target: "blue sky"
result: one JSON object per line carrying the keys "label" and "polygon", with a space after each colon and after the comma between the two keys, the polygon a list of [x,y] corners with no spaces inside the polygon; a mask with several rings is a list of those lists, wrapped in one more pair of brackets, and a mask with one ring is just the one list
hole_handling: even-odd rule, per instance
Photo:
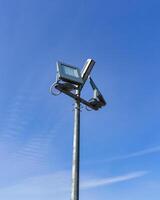
{"label": "blue sky", "polygon": [[[83,108],[81,115],[81,189],[80,195],[81,199],[103,200],[107,199],[114,200],[148,200],[152,199],[159,200],[160,192],[160,141],[159,130],[160,106],[159,108],[160,96],[159,88],[160,84],[159,73],[160,30],[159,23],[160,15],[159,10],[160,2],[156,0],[141,0],[129,1],[125,0],[99,1],[83,0],[79,1],[45,0],[22,1],[0,0],[0,101],[0,199],[7,200],[49,200],[53,199],[60,200],[70,199],[72,148],[73,124],[73,101],[64,95],[56,97],[50,96],[49,87],[55,79],[56,71],[55,62],[59,60],[82,67],[87,58],[93,58],[96,62],[92,76],[108,101],[108,106],[97,112],[88,112]],[[89,99],[92,95],[90,86],[86,84],[84,97]]]}

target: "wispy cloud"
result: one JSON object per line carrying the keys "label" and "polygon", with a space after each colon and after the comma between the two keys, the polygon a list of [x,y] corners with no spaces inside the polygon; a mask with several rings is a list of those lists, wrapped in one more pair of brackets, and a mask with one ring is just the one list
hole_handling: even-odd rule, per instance
{"label": "wispy cloud", "polygon": [[158,146],[154,147],[145,149],[139,151],[124,155],[120,156],[117,156],[112,158],[106,161],[122,160],[131,158],[136,157],[138,157],[154,153],[160,152],[160,146]]}
{"label": "wispy cloud", "polygon": [[83,164],[89,165],[87,164],[91,165],[89,164],[93,163],[91,164],[96,163],[107,163],[117,161],[124,160],[136,157],[139,157],[151,154],[158,153],[160,152],[160,146],[154,146],[156,147],[147,148],[139,151],[133,152],[129,154],[126,154],[112,157],[107,159],[101,160],[96,160],[92,162],[92,161],[88,161]]}
{"label": "wispy cloud", "polygon": [[8,187],[2,188],[0,190],[0,199],[7,200],[22,200],[20,199],[26,200],[30,199],[31,200],[41,200],[45,199],[49,200],[58,198],[60,200],[68,199],[70,196],[70,184],[69,173],[64,171],[61,172],[56,172],[58,173],[44,175],[28,178],[23,181],[22,181],[17,184]]}
{"label": "wispy cloud", "polygon": [[128,181],[134,179],[139,178],[149,173],[147,172],[149,171],[138,171],[134,172],[127,174],[115,177],[106,178],[100,179],[95,179],[82,183],[81,187],[83,188],[81,189],[88,189],[101,186],[107,185],[111,185],[116,183]]}
{"label": "wispy cloud", "polygon": [[[40,200],[45,199],[49,200],[53,199],[57,199],[57,195],[58,196],[60,200],[62,199],[66,199],[70,198],[70,190],[71,182],[70,175],[71,175],[69,171],[61,171],[53,174],[41,175],[42,176],[32,177],[27,179],[18,184],[9,187],[3,188],[0,189],[0,199],[9,200],[13,199],[18,200],[22,199],[26,200],[28,199],[33,200],[38,199]],[[135,171],[137,172],[133,172],[126,174],[118,176],[106,178],[97,178],[85,179],[85,181],[81,183],[81,189],[86,191],[86,190],[97,187],[110,185],[127,181],[130,181],[134,179],[139,178],[147,174],[149,172],[145,171]]]}
{"label": "wispy cloud", "polygon": [[[55,130],[51,130],[45,131],[43,129],[43,132],[41,132],[33,137],[18,151],[14,153],[13,159],[20,162],[25,161],[26,161],[32,165],[32,167],[42,169],[46,167],[47,167],[48,161],[47,163],[48,156],[52,142],[55,136],[54,131]],[[25,166],[22,167],[25,168]],[[55,128],[56,130],[56,127]]]}
{"label": "wispy cloud", "polygon": [[[31,75],[21,84],[17,88],[12,97],[8,103],[4,112],[0,120],[0,160],[1,158],[0,173],[1,178],[0,181],[0,186],[4,186],[8,183],[6,180],[14,182],[18,180],[21,180],[34,172],[36,174],[37,171],[43,171],[49,168],[49,156],[51,151],[54,152],[53,148],[51,148],[51,143],[53,147],[53,141],[55,136],[58,131],[57,130],[60,126],[58,123],[54,124],[53,119],[51,115],[47,114],[47,116],[42,114],[40,108],[44,107],[42,108],[42,113],[45,106],[43,100],[45,93],[41,93],[41,88],[44,87],[43,83],[39,83],[39,81],[34,81],[35,77]],[[54,162],[57,158],[56,157],[51,160],[55,159]],[[33,81],[35,83],[32,85]]]}
{"label": "wispy cloud", "polygon": [[28,90],[24,90],[24,91],[16,95],[15,96],[10,103],[10,104],[6,110],[6,113],[4,114],[4,118],[2,121],[2,125],[0,130],[1,134],[1,140],[4,144],[4,142],[8,142],[10,140],[13,142],[23,133],[26,127],[29,122],[30,118],[32,117],[32,113],[31,112],[33,108],[34,101],[28,98],[27,99],[26,91]]}
{"label": "wispy cloud", "polygon": [[116,161],[120,160],[124,160],[136,157],[139,157],[151,154],[158,153],[160,152],[160,146],[154,146],[156,147],[147,148],[139,151],[133,152],[129,154],[126,154],[112,157],[108,159],[93,161],[94,162],[90,161],[83,163],[87,165],[89,164],[94,163],[104,163],[108,162],[107,163]]}

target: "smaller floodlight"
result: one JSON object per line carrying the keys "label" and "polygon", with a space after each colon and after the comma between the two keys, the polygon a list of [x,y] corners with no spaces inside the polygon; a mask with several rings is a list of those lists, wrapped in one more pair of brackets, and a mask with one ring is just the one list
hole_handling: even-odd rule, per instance
{"label": "smaller floodlight", "polygon": [[99,102],[101,106],[105,106],[106,104],[106,102],[104,98],[99,90],[95,84],[91,77],[89,77],[91,86],[92,86],[94,93],[94,97],[92,98],[98,100],[98,102]]}
{"label": "smaller floodlight", "polygon": [[60,62],[57,62],[57,73],[58,77],[57,78],[63,81],[71,83],[77,85],[82,85],[83,83],[83,79],[82,81],[80,70],[76,67]]}
{"label": "smaller floodlight", "polygon": [[86,84],[85,83],[88,78],[88,77],[90,74],[92,70],[95,63],[96,62],[92,59],[87,59],[86,63],[85,63],[83,68],[81,72],[81,76],[83,80],[84,83],[82,84]]}

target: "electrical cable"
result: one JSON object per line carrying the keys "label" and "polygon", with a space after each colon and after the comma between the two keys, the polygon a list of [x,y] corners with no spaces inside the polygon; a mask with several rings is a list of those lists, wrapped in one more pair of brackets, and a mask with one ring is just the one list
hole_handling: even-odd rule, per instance
{"label": "electrical cable", "polygon": [[56,86],[57,82],[55,82],[51,85],[50,89],[50,93],[55,96],[57,96],[61,94],[61,92],[57,90],[59,92],[53,92],[53,87],[55,90],[55,84]]}

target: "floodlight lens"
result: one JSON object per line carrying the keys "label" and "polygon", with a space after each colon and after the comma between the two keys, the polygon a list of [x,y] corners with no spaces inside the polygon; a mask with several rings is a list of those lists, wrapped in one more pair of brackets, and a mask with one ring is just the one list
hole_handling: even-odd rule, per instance
{"label": "floodlight lens", "polygon": [[63,71],[64,69],[65,74],[70,75],[68,76],[72,76],[78,78],[79,78],[79,75],[77,69],[74,69],[67,66],[64,66]]}
{"label": "floodlight lens", "polygon": [[83,83],[83,79],[82,81],[81,74],[79,68],[78,68],[74,66],[69,65],[61,62],[57,62],[57,80],[61,80],[65,82],[69,82],[76,85],[82,85]]}

